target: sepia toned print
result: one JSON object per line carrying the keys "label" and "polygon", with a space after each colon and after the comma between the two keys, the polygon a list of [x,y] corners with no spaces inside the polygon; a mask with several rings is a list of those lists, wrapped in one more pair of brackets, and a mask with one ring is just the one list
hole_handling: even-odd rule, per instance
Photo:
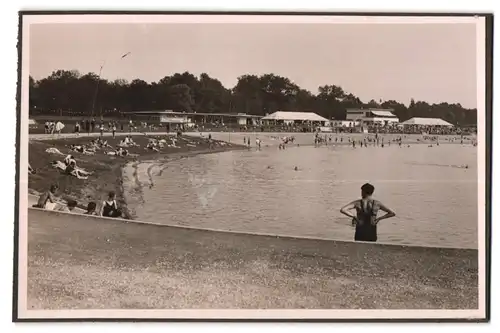
{"label": "sepia toned print", "polygon": [[211,15],[24,15],[22,29],[21,107],[18,313],[20,319],[40,318],[355,319],[483,319],[486,315],[486,209],[485,17],[403,17]]}

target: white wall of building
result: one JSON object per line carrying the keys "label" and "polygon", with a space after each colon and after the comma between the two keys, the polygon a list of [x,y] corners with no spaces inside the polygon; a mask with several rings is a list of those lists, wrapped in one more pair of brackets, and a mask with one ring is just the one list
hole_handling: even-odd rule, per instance
{"label": "white wall of building", "polygon": [[177,117],[161,115],[160,118],[160,122],[163,123],[178,123],[176,124],[188,123],[189,121],[188,117],[186,116]]}
{"label": "white wall of building", "polygon": [[[395,116],[393,117],[379,117],[375,116],[375,117],[371,116],[371,111],[375,112],[378,110],[364,110],[361,109],[357,110],[348,110],[346,114],[346,120],[357,121],[364,123],[373,123],[373,122],[382,124],[389,123],[398,123],[399,119]],[[385,111],[384,109],[380,111]]]}
{"label": "white wall of building", "polygon": [[357,120],[361,120],[365,118],[370,112],[370,111],[357,110],[355,111],[348,111],[346,114],[346,120],[352,120],[350,121]]}
{"label": "white wall of building", "polygon": [[391,118],[373,117],[369,117],[371,118],[367,118],[363,119],[363,122],[366,123],[376,123],[383,124],[387,123],[391,124],[393,123],[397,123],[400,121],[396,118]]}

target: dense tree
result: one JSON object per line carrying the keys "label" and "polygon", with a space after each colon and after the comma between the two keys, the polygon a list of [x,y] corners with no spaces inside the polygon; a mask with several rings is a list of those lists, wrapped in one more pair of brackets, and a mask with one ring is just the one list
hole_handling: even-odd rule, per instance
{"label": "dense tree", "polygon": [[381,101],[371,100],[365,103],[356,96],[335,85],[325,85],[319,86],[316,94],[301,88],[289,79],[272,73],[261,75],[241,75],[233,89],[227,89],[218,79],[210,77],[207,73],[203,73],[198,77],[188,72],[174,74],[163,78],[157,82],[149,83],[139,79],[128,82],[122,79],[111,81],[101,79],[94,73],[81,74],[77,71],[57,70],[47,77],[40,80],[29,78],[29,93],[30,113],[93,115],[117,114],[121,112],[145,110],[173,110],[183,112],[228,113],[245,113],[259,115],[269,114],[278,110],[299,111],[313,111],[327,118],[345,119],[346,110],[352,108],[382,108],[393,109],[395,114],[403,121],[415,117],[438,117],[458,125],[474,125],[478,119],[476,109],[465,109],[459,104],[440,103],[431,105],[424,101],[411,100],[408,106],[395,100]]}

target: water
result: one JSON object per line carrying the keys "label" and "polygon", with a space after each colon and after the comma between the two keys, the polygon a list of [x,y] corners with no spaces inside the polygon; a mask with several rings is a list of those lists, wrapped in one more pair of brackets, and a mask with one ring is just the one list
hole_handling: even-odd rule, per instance
{"label": "water", "polygon": [[[384,148],[321,147],[301,146],[280,151],[274,146],[257,151],[237,151],[197,156],[154,166],[144,164],[138,173],[140,181],[146,182],[148,166],[155,184],[153,188],[144,187],[142,191],[143,203],[134,207],[138,218],[145,221],[239,231],[318,237],[352,241],[354,232],[349,219],[339,213],[340,207],[359,197],[361,184],[371,182],[376,188],[374,196],[396,212],[396,218],[381,221],[379,225],[379,241],[388,243],[469,248],[477,248],[477,153],[475,147],[458,145],[442,145],[431,148],[424,144],[399,147],[393,144]],[[467,164],[468,169],[458,167]]]}

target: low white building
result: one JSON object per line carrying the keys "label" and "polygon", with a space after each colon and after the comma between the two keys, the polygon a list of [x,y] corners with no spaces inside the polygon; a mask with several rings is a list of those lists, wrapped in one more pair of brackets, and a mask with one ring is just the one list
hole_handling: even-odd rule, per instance
{"label": "low white building", "polygon": [[278,111],[273,113],[262,118],[263,122],[268,124],[275,123],[281,123],[285,124],[290,125],[297,123],[306,123],[318,125],[328,126],[330,122],[327,118],[322,117],[315,113],[311,112],[302,112],[282,111]]}
{"label": "low white building", "polygon": [[167,115],[160,115],[160,123],[180,124],[186,124],[191,122],[191,119],[187,117],[189,116],[183,115],[171,115],[165,114]]}
{"label": "low white building", "polygon": [[260,125],[260,118],[262,117],[250,115],[243,113],[238,113],[236,117],[237,117],[237,121],[238,125],[242,126],[251,125],[256,126]]}
{"label": "low white building", "polygon": [[346,109],[346,120],[355,121],[359,122],[361,124],[367,124],[374,123],[384,125],[394,124],[399,122],[399,118],[393,114],[393,109]]}

